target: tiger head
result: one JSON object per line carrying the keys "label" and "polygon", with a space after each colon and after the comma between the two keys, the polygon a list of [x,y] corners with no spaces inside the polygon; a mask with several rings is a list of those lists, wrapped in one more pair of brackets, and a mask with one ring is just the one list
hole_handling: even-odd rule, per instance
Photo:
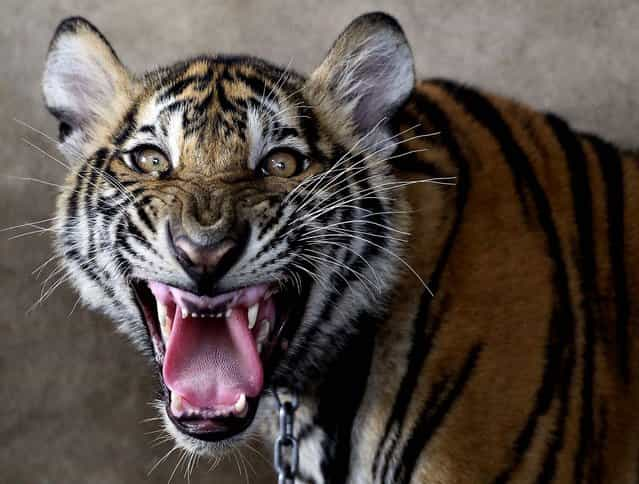
{"label": "tiger head", "polygon": [[63,257],[68,275],[86,305],[108,314],[152,360],[161,377],[161,413],[166,426],[180,446],[201,454],[217,454],[257,428],[261,398],[277,385],[309,393],[340,349],[340,342],[361,330],[384,306],[403,247],[396,234],[405,228],[405,206],[388,162],[399,142],[393,131],[393,117],[410,95],[414,84],[412,55],[402,31],[393,18],[377,13],[359,17],[340,35],[319,67],[308,77],[255,58],[240,56],[198,57],[136,77],[126,69],[101,33],[83,18],[69,18],[58,26],[47,56],[43,82],[45,104],[59,122],[59,147],[72,168],[58,201],[56,249]]}

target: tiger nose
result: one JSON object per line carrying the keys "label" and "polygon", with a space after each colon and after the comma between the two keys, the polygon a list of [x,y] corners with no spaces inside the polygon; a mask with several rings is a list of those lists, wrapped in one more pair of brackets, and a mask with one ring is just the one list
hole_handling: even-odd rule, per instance
{"label": "tiger nose", "polygon": [[237,258],[239,245],[235,240],[228,238],[212,245],[201,245],[183,235],[178,237],[173,241],[177,258],[181,265],[189,272],[193,271],[199,274],[210,273],[220,276],[230,268]]}

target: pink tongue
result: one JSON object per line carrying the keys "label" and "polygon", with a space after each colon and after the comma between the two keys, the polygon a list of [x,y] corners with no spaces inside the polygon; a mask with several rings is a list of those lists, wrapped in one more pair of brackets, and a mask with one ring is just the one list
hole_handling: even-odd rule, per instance
{"label": "pink tongue", "polygon": [[213,409],[234,404],[242,392],[249,397],[257,396],[261,392],[263,384],[263,370],[254,339],[249,330],[246,309],[238,307],[233,309],[228,318],[182,318],[180,309],[176,309],[171,333],[168,342],[163,367],[164,380],[169,389],[185,398],[192,405],[202,408]]}

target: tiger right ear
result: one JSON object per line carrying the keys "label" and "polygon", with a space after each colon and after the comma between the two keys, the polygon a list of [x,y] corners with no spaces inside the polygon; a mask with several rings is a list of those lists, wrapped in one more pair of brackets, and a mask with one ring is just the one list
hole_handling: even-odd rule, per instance
{"label": "tiger right ear", "polygon": [[363,15],[355,19],[340,35],[321,64],[310,76],[307,87],[307,92],[325,122],[334,127],[341,126],[349,127],[355,136],[367,135],[363,144],[375,149],[383,148],[383,141],[388,137],[390,120],[412,92],[415,80],[413,56],[402,28],[394,18],[380,11]]}
{"label": "tiger right ear", "polygon": [[63,151],[66,144],[74,144],[76,149],[90,137],[97,124],[106,118],[112,117],[129,97],[131,78],[112,48],[101,33],[88,21],[78,16],[62,20],[55,33],[48,50],[42,84],[45,102],[48,109],[60,122],[60,135]]}

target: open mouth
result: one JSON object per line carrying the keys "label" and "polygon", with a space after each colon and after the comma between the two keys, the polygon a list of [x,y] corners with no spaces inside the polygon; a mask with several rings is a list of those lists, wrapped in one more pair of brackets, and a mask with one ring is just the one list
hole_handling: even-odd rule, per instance
{"label": "open mouth", "polygon": [[240,433],[249,426],[255,415],[259,400],[270,372],[276,361],[285,349],[291,326],[288,322],[293,312],[287,308],[284,292],[275,289],[276,285],[260,284],[216,295],[199,295],[158,282],[137,281],[133,286],[144,314],[157,361],[160,366],[167,414],[178,429],[184,433],[201,440],[219,441]]}

